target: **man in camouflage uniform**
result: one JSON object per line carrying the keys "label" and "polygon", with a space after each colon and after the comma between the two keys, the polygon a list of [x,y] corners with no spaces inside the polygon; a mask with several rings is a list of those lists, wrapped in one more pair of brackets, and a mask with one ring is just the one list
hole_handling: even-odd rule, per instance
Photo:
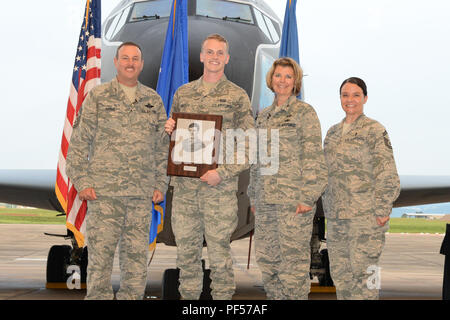
{"label": "man in camouflage uniform", "polygon": [[327,221],[327,245],[330,261],[330,270],[336,289],[338,299],[378,299],[380,285],[378,261],[385,243],[385,233],[389,227],[388,222],[393,203],[399,195],[400,184],[393,155],[392,147],[386,130],[380,123],[363,115],[363,106],[367,100],[367,89],[364,82],[358,78],[348,78],[341,86],[341,103],[347,117],[329,129],[324,144],[325,157],[328,167],[328,186],[323,197],[324,210]]}
{"label": "man in camouflage uniform", "polygon": [[[213,300],[230,300],[235,290],[234,276],[230,248],[230,238],[238,223],[236,194],[239,172],[249,168],[248,161],[244,164],[219,164],[218,170],[210,170],[199,179],[173,176],[170,183],[174,188],[172,207],[172,224],[177,246],[177,265],[180,270],[180,283],[179,290],[183,299],[199,299],[202,290],[203,274],[201,262],[204,237],[207,244],[212,283],[211,287]],[[174,96],[171,112],[182,112],[223,115],[222,134],[228,129],[240,129],[244,131],[254,127],[249,98],[245,91],[228,80],[224,74],[224,69],[229,60],[228,43],[221,35],[211,35],[203,42],[200,55],[200,59],[204,66],[204,72],[202,77],[179,88]],[[169,118],[166,124],[166,132],[171,134],[175,127],[174,119]]]}
{"label": "man in camouflage uniform", "polygon": [[88,200],[87,224],[86,229],[89,252],[86,299],[112,299],[114,295],[111,284],[111,275],[116,246],[119,242],[121,278],[117,299],[143,299],[147,278],[147,259],[152,202],[158,203],[164,199],[163,194],[167,189],[166,165],[169,140],[163,129],[166,119],[165,110],[161,99],[155,91],[139,83],[137,79],[143,67],[143,62],[140,48],[134,43],[124,43],[118,49],[114,61],[117,71],[117,77],[111,81],[100,85],[92,89],[85,100],[75,123],[67,157],[67,174],[78,191],[80,200]]}
{"label": "man in camouflage uniform", "polygon": [[[267,134],[267,142],[260,140],[258,163],[252,166],[248,193],[255,216],[255,246],[257,261],[262,274],[265,291],[268,299],[283,300],[288,299],[293,300],[308,299],[310,288],[310,246],[314,216],[316,208],[315,204],[326,186],[326,168],[323,154],[320,122],[313,107],[306,103],[296,99],[301,87],[302,73],[301,68],[291,58],[281,58],[275,61],[267,76],[267,86],[276,93],[273,104],[262,111],[257,117],[256,126],[259,132],[258,138],[262,139]],[[278,144],[278,171],[264,173],[265,168],[261,145],[266,145],[272,155]],[[280,81],[275,79],[282,76],[285,69],[290,80]],[[283,85],[281,90],[274,84],[278,81]],[[285,91],[286,86],[290,91]]]}

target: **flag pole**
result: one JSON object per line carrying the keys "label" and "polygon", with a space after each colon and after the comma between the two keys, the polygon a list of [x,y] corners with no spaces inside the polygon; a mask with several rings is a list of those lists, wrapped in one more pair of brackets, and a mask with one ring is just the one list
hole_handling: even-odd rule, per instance
{"label": "flag pole", "polygon": [[90,0],[87,0],[86,7],[85,21],[85,25],[87,29],[89,14]]}
{"label": "flag pole", "polygon": [[172,40],[174,36],[175,27],[176,11],[177,0],[174,0],[173,16],[173,21],[172,36]]}

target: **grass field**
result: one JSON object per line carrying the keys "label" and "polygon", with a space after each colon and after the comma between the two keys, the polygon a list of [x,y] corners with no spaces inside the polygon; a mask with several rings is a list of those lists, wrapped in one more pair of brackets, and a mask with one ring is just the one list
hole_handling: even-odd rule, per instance
{"label": "grass field", "polygon": [[[20,209],[0,208],[0,223],[5,224],[65,224],[65,216],[57,216],[60,212],[38,209]],[[446,225],[450,221],[430,220],[411,218],[390,218],[390,228],[388,232],[393,233],[445,233]]]}
{"label": "grass field", "polygon": [[66,216],[56,216],[60,213],[56,211],[45,210],[41,209],[28,209],[6,208],[0,208],[0,223],[3,224],[65,224]]}
{"label": "grass field", "polygon": [[390,228],[388,232],[393,233],[440,233],[444,234],[446,230],[446,224],[450,222],[450,221],[434,220],[429,220],[413,218],[390,218]]}

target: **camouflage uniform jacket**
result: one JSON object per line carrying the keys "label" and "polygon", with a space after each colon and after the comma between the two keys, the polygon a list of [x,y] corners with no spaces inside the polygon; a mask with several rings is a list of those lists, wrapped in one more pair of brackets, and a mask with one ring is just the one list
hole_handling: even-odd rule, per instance
{"label": "camouflage uniform jacket", "polygon": [[[285,104],[277,106],[275,101],[270,107],[265,108],[257,117],[256,124],[258,129],[267,129],[267,147],[269,151],[274,128],[279,130],[279,162],[278,171],[271,175],[260,175],[261,164],[259,158],[257,164],[252,165],[248,193],[253,206],[257,198],[269,204],[289,204],[298,205],[299,203],[313,207],[323,192],[326,186],[327,174],[322,145],[322,139],[320,123],[316,113],[312,106],[299,100],[295,96],[291,96]],[[257,184],[262,184],[263,194],[258,192]]]}
{"label": "camouflage uniform jacket", "polygon": [[[254,121],[248,96],[244,90],[229,80],[223,75],[217,84],[210,92],[202,85],[203,77],[193,81],[180,87],[174,95],[171,112],[180,112],[206,114],[222,115],[222,142],[227,141],[225,136],[227,129],[241,129],[245,132],[246,130],[254,128]],[[224,187],[225,184],[229,186],[229,190],[236,190],[239,173],[249,168],[248,157],[246,152],[245,164],[235,163],[226,163],[226,149],[223,142],[222,146],[223,164],[220,164],[220,155],[219,158],[219,165],[216,170],[223,181],[216,187]],[[197,179],[173,176],[170,184],[174,186],[179,185],[189,188],[196,188],[200,184],[206,184]]]}
{"label": "camouflage uniform jacket", "polygon": [[159,190],[164,193],[167,189],[168,179],[166,175],[166,170],[169,140],[164,130],[164,125],[167,119],[165,110],[161,98],[154,90],[139,83],[136,92],[136,101],[130,105],[116,78],[111,81],[97,86],[90,91],[84,102],[74,125],[67,157],[67,174],[78,191],[88,188],[94,188],[97,195],[110,196],[140,196],[151,198],[155,189]]}
{"label": "camouflage uniform jacket", "polygon": [[386,130],[380,123],[367,117],[363,114],[356,121],[352,123],[348,131],[343,135],[343,121],[331,127],[328,132],[324,142],[324,147],[326,162],[328,166],[328,186],[323,197],[323,202],[326,218],[346,219],[364,215],[389,216],[391,212],[393,203],[399,195],[400,183],[395,164],[392,147]]}

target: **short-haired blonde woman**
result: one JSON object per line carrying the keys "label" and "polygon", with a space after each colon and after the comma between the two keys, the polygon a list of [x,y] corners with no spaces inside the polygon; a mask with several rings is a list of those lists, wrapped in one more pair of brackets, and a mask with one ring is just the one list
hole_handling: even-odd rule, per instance
{"label": "short-haired blonde woman", "polygon": [[[271,158],[278,156],[278,169],[268,173],[262,160],[252,166],[248,193],[251,201],[252,210],[255,214],[255,241],[257,262],[261,271],[265,290],[268,299],[308,299],[310,288],[310,243],[316,202],[325,188],[327,175],[322,146],[321,128],[315,110],[308,104],[297,99],[301,86],[303,73],[299,65],[290,58],[280,58],[274,62],[267,75],[267,86],[276,94],[273,104],[262,111],[257,117],[256,124],[258,130],[267,131],[267,142],[260,141],[259,145],[263,144],[267,145],[268,153],[275,152],[278,148],[278,155],[271,154]],[[263,152],[260,148],[259,161]]]}

